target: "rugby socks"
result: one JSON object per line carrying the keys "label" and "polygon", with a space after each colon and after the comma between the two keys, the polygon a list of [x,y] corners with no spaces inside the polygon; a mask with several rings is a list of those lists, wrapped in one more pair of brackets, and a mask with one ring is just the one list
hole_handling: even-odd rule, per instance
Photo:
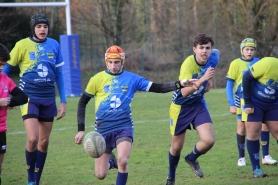
{"label": "rugby socks", "polygon": [[40,180],[43,169],[46,159],[47,153],[39,152],[41,151],[37,150],[37,162],[35,166],[35,175],[36,185],[39,185]]}
{"label": "rugby socks", "polygon": [[195,146],[193,150],[190,154],[187,155],[189,161],[194,162],[196,161],[199,156],[203,155],[203,153],[201,153],[201,152],[197,150],[196,145]]}
{"label": "rugby socks", "polygon": [[28,182],[35,182],[34,171],[35,171],[36,155],[37,152],[36,151],[32,152],[28,152],[30,151],[25,150],[26,161],[27,167],[28,178]]}
{"label": "rugby socks", "polygon": [[116,185],[126,185],[128,177],[128,173],[124,173],[118,172],[116,183]]}
{"label": "rugby socks", "polygon": [[262,131],[261,134],[261,138],[262,152],[263,156],[262,156],[264,159],[264,156],[269,155],[269,140],[270,138],[269,131]]}
{"label": "rugby socks", "polygon": [[176,169],[178,165],[180,159],[180,155],[176,156],[173,156],[169,151],[168,155],[169,161],[169,170],[168,177],[172,177],[170,178],[175,179]]}
{"label": "rugby socks", "polygon": [[260,155],[259,157],[260,149],[260,144],[259,140],[253,141],[247,139],[247,149],[249,154],[250,160],[251,161],[253,170],[257,169],[256,168],[256,167],[260,169]]}
{"label": "rugby socks", "polygon": [[236,134],[237,140],[237,145],[239,154],[239,158],[241,158],[245,157],[245,135],[242,135]]}
{"label": "rugby socks", "polygon": [[109,163],[110,165],[109,170],[115,167],[115,164],[113,160],[111,159],[110,158]]}

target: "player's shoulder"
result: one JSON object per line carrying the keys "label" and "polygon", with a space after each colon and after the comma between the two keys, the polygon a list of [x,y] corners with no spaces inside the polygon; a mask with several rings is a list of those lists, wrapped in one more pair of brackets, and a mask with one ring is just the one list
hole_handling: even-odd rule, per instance
{"label": "player's shoulder", "polygon": [[46,42],[47,40],[47,42],[55,45],[55,46],[59,46],[59,45],[58,41],[52,38],[48,37],[47,38]]}
{"label": "player's shoulder", "polygon": [[16,46],[25,46],[28,41],[29,43],[30,39],[29,37],[22,39],[16,42]]}

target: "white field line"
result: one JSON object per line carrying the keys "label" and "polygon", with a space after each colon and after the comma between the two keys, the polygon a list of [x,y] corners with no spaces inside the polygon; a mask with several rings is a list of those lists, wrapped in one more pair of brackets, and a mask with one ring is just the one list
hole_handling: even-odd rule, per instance
{"label": "white field line", "polygon": [[[142,124],[152,122],[167,122],[170,120],[168,119],[164,120],[160,120],[144,121],[137,121],[133,123],[135,124]],[[78,127],[74,127],[70,126],[72,127],[64,127],[52,129],[52,131],[59,131],[64,130],[75,129]],[[26,134],[26,132],[25,131],[21,131],[9,132],[8,130],[7,134],[9,135],[13,135]],[[225,113],[221,114],[211,115],[211,117],[220,117],[230,115],[230,113]],[[91,125],[86,126],[86,128],[94,128],[94,125],[93,124]]]}

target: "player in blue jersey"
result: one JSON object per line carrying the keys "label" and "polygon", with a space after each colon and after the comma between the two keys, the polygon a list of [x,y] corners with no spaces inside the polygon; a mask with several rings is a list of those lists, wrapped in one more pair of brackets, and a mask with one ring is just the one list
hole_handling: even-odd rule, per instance
{"label": "player in blue jersey", "polygon": [[179,79],[188,78],[198,79],[197,91],[194,87],[186,87],[182,89],[174,91],[170,108],[170,132],[172,136],[172,143],[168,154],[169,160],[169,170],[166,185],[171,185],[175,184],[175,173],[180,159],[180,155],[185,140],[186,130],[192,127],[197,130],[200,140],[195,146],[192,152],[185,156],[185,160],[190,166],[194,174],[199,178],[203,178],[203,172],[199,165],[197,158],[207,152],[213,147],[215,140],[214,131],[212,122],[204,97],[205,92],[209,91],[211,81],[214,76],[216,67],[218,63],[220,54],[218,50],[213,48],[214,42],[211,36],[205,34],[201,34],[194,38],[193,50],[195,54],[187,57],[181,66]]}
{"label": "player in blue jersey", "polygon": [[[145,78],[133,73],[124,70],[125,54],[122,48],[118,46],[112,46],[105,52],[105,59],[107,70],[100,72],[91,78],[84,92],[79,101],[78,106],[77,119],[78,117],[78,132],[75,138],[76,144],[81,144],[85,128],[85,109],[87,104],[91,98],[95,97],[95,115],[96,119],[95,124],[95,131],[96,131],[103,135],[106,142],[106,152],[99,158],[95,158],[95,174],[97,178],[101,180],[106,177],[109,169],[114,168],[118,168],[118,175],[116,181],[116,185],[124,185],[127,183],[128,175],[128,163],[131,152],[134,132],[133,127],[132,113],[130,105],[133,99],[135,92],[139,91],[164,93],[182,88],[184,86],[192,86],[196,80],[184,80],[160,84],[154,83]],[[117,149],[118,157],[117,161],[112,151],[115,147]]]}
{"label": "player in blue jersey", "polygon": [[[62,67],[64,63],[60,49],[59,43],[54,39],[47,37],[49,29],[49,23],[47,18],[41,14],[37,14],[32,17],[30,21],[30,25],[32,33],[30,37],[18,41],[11,52],[11,60],[9,60],[3,71],[4,73],[8,74],[13,66],[19,66],[20,72],[20,82],[19,86],[28,97],[28,103],[20,107],[27,135],[26,152],[25,150],[28,178],[27,184],[34,184],[39,185],[40,180],[44,165],[46,160],[50,134],[52,129],[54,119],[59,111],[58,120],[64,117],[66,112],[66,100],[63,77]],[[60,97],[60,105],[58,111],[56,106],[55,83],[57,86]]]}
{"label": "player in blue jersey", "polygon": [[247,120],[245,123],[247,135],[247,140],[246,142],[247,148],[252,165],[253,175],[255,178],[267,176],[263,172],[260,167],[260,158],[259,154],[260,150],[260,145],[259,141],[262,122],[266,124],[274,138],[278,141],[278,78],[277,72],[278,66],[278,59],[274,57],[265,57],[251,66],[244,75],[242,83],[243,85],[243,92],[245,104],[244,106],[244,110],[248,115]]}
{"label": "player in blue jersey", "polygon": [[[246,115],[243,111],[241,107],[244,106],[244,103],[242,91],[242,77],[243,75],[251,65],[259,61],[259,58],[254,57],[257,47],[256,41],[251,38],[247,38],[242,41],[240,45],[240,49],[242,57],[236,59],[231,62],[226,78],[227,78],[226,92],[230,107],[230,112],[233,114],[237,114],[237,132],[236,137],[239,156],[238,162],[238,166],[246,166],[245,153],[245,143],[246,131],[245,127]],[[262,123],[261,136],[261,141],[263,154],[262,159],[262,164],[276,164],[278,160],[274,160],[269,154],[269,131],[266,125]]]}

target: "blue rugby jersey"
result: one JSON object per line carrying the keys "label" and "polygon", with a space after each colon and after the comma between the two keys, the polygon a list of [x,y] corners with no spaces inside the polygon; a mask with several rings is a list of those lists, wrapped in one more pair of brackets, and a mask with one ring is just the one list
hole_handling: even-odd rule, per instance
{"label": "blue rugby jersey", "polygon": [[[199,65],[196,60],[194,55],[187,57],[181,66],[179,79],[198,79],[202,77],[210,66],[211,67],[215,68],[217,66],[219,59],[219,52],[217,49],[213,49],[213,50],[205,65]],[[193,93],[187,97],[186,98],[182,96],[181,91],[180,89],[175,91],[174,92],[172,98],[172,102],[178,105],[190,105],[203,101],[204,97],[203,98],[208,81],[204,83],[203,82],[202,86]]]}
{"label": "blue rugby jersey", "polygon": [[12,66],[18,65],[21,71],[20,76],[21,77],[19,86],[29,98],[36,98],[51,99],[55,98],[56,68],[64,65],[64,63],[60,49],[59,43],[55,40],[51,38],[47,38],[41,42],[33,40],[30,36],[17,42],[15,46],[11,52],[11,60],[7,62]]}
{"label": "blue rugby jersey", "polygon": [[278,59],[273,57],[264,57],[258,62],[252,65],[249,69],[250,72],[256,80],[254,81],[253,82],[251,87],[252,99],[254,101],[262,103],[273,103],[278,104],[278,75],[277,71],[278,67]]}
{"label": "blue rugby jersey", "polygon": [[95,130],[103,135],[109,132],[129,128],[133,128],[133,123],[131,109],[131,103],[134,97],[135,91],[144,91],[148,92],[152,82],[143,77],[133,73],[127,71],[123,71],[119,74],[112,74],[107,71],[102,71],[91,78],[86,88],[84,93],[89,96],[95,98],[95,113],[96,119]]}

